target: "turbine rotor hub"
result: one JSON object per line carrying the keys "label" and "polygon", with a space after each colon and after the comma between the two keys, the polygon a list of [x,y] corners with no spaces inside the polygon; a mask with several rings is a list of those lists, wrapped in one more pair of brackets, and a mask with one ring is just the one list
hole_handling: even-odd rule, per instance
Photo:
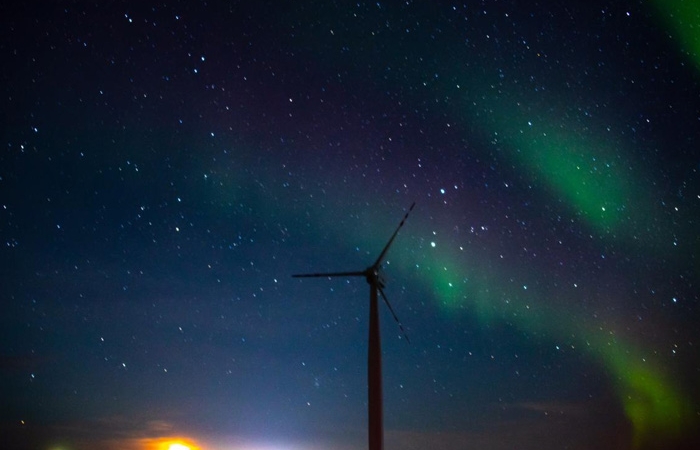
{"label": "turbine rotor hub", "polygon": [[384,288],[384,280],[381,274],[380,267],[368,267],[365,272],[367,282],[371,285],[376,286],[379,288]]}

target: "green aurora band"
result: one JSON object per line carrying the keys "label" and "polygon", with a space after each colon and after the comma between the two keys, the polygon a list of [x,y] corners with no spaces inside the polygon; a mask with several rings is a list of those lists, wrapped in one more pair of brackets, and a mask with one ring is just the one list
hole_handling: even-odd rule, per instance
{"label": "green aurora band", "polygon": [[[662,22],[669,28],[677,33],[679,47],[681,52],[687,56],[695,66],[698,71],[700,71],[700,2],[693,0],[653,0],[651,2],[660,16]],[[675,39],[676,36],[670,35],[671,39]]]}
{"label": "green aurora band", "polygon": [[[695,425],[695,421],[692,406],[683,393],[674,387],[662,361],[654,359],[630,342],[616,335],[615,330],[592,326],[582,319],[583,312],[572,312],[571,304],[577,304],[576,300],[568,303],[566,310],[536,299],[543,297],[533,287],[528,289],[527,300],[517,288],[506,289],[496,280],[509,278],[506,273],[486,275],[476,267],[465,267],[465,263],[445,262],[450,259],[443,248],[424,264],[433,269],[415,271],[414,275],[419,276],[423,285],[429,287],[440,305],[452,314],[458,311],[475,314],[481,324],[487,325],[499,322],[508,324],[531,335],[536,335],[553,342],[566,342],[571,349],[577,349],[605,368],[617,390],[618,397],[632,426],[634,448],[643,448],[664,439],[673,440]],[[468,260],[478,260],[478,255],[472,255]]]}
{"label": "green aurora band", "polygon": [[[655,229],[652,223],[661,219],[648,200],[655,197],[639,180],[646,177],[645,170],[632,163],[633,159],[622,144],[609,143],[598,136],[611,136],[606,127],[583,115],[574,117],[551,93],[526,100],[521,92],[507,92],[473,82],[473,91],[485,93],[478,102],[465,101],[467,117],[518,172],[539,189],[541,195],[556,199],[563,211],[569,211],[603,239],[634,242],[659,249],[662,244],[651,230]],[[545,300],[553,295],[541,292],[539,301],[535,301],[535,289],[529,289],[526,302],[516,289],[505,290],[495,281],[509,278],[508,270],[498,276],[479,272],[477,267],[465,268],[463,263],[447,263],[443,252],[432,265],[446,268],[425,278],[424,282],[435,287],[435,295],[447,309],[470,309],[484,325],[496,321],[504,321],[526,332],[540,335],[555,341],[567,341],[605,367],[617,388],[618,397],[632,426],[634,449],[658,444],[660,439],[679,437],[697,422],[686,396],[674,386],[663,362],[642,356],[648,354],[610,330],[586,325],[584,312],[572,313],[571,307],[581,302],[569,298],[566,312]]]}
{"label": "green aurora band", "polygon": [[491,96],[485,96],[479,110],[474,107],[468,108],[472,122],[477,124],[497,150],[527,179],[560,203],[603,237],[631,239],[636,241],[643,237],[645,241],[654,239],[647,226],[653,215],[648,201],[650,194],[642,184],[633,180],[644,177],[633,177],[635,168],[621,155],[625,153],[621,144],[610,143],[598,136],[608,134],[605,127],[593,122],[583,123],[586,117],[567,117],[570,113],[564,108],[558,111],[550,105],[539,107],[540,111],[529,113],[520,101],[503,101],[509,94],[495,93]]}

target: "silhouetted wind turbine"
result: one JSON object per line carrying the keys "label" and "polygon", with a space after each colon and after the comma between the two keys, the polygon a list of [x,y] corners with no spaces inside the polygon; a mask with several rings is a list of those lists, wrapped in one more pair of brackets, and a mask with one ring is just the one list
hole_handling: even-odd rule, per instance
{"label": "silhouetted wind turbine", "polygon": [[409,209],[374,263],[374,264],[362,271],[298,274],[292,277],[343,277],[364,276],[370,287],[370,310],[368,356],[368,432],[369,450],[383,450],[383,413],[382,390],[381,355],[378,306],[378,292],[385,302],[407,341],[410,343],[401,323],[396,315],[383,290],[385,285],[381,275],[381,265],[392,243],[414,207],[415,201]]}

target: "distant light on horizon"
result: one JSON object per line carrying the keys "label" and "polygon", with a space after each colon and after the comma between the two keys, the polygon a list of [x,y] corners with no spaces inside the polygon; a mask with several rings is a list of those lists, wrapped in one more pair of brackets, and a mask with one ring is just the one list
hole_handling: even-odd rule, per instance
{"label": "distant light on horizon", "polygon": [[166,437],[154,439],[150,439],[143,443],[143,448],[146,450],[203,450],[203,448],[196,444],[192,439],[181,437],[171,437]]}

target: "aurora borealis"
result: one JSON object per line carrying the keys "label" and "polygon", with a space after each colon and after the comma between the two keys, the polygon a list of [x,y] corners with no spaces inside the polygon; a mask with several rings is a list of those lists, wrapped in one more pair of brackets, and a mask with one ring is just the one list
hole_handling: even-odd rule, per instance
{"label": "aurora borealis", "polygon": [[386,448],[501,449],[695,449],[700,441],[699,267],[700,241],[700,71],[697,32],[700,11],[691,1],[597,2],[300,2],[286,6],[275,2],[59,2],[0,6],[2,24],[4,150],[0,155],[0,216],[2,321],[0,433],[8,449],[152,449],[178,445],[204,449],[357,449],[366,447],[367,286],[364,280],[292,279],[292,273],[361,270],[373,262],[410,204],[417,204],[387,256],[385,290],[411,341],[408,345],[386,308],[382,308]]}

